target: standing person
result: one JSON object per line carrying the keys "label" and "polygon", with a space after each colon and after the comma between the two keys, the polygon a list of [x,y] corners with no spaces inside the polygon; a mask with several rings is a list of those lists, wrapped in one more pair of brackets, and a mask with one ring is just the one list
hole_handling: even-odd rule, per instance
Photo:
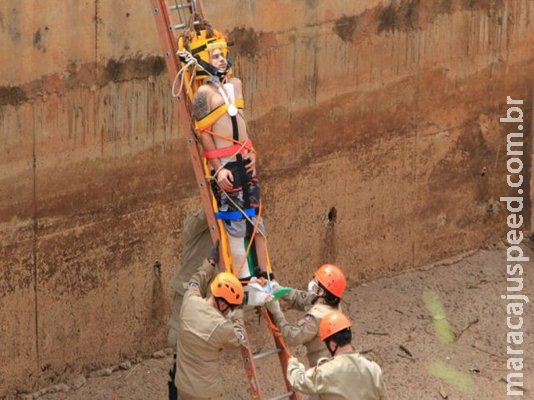
{"label": "standing person", "polygon": [[[168,389],[169,391],[169,400],[177,400],[177,390],[174,382],[176,371],[176,346],[177,346],[180,310],[185,292],[189,281],[192,276],[201,266],[212,245],[212,241],[208,228],[208,224],[205,212],[201,208],[187,217],[184,222],[182,231],[183,251],[180,261],[180,267],[178,271],[171,279],[171,286],[174,292],[173,308],[170,320],[167,338],[168,345],[174,349],[173,363],[169,371]],[[201,294],[206,297],[206,292]]]}
{"label": "standing person", "polygon": [[309,395],[314,395],[321,400],[387,400],[388,398],[381,368],[374,362],[368,360],[355,351],[351,343],[352,339],[351,322],[342,312],[332,312],[321,320],[319,335],[331,355],[331,358],[321,358],[316,366],[307,370],[295,357],[290,357],[287,373],[287,378],[296,391]]}
{"label": "standing person", "polygon": [[[199,64],[197,76],[201,74],[206,77],[196,92],[193,99],[193,116],[195,120],[195,129],[201,141],[205,156],[211,166],[214,189],[219,205],[219,217],[223,219],[226,230],[230,236],[237,238],[253,237],[257,265],[253,266],[255,276],[273,278],[269,268],[264,225],[261,217],[257,217],[260,206],[260,187],[256,171],[256,154],[249,136],[243,110],[244,104],[242,82],[231,74],[231,63],[228,57],[228,44],[223,35],[211,28],[207,22],[203,21],[202,26],[184,36],[180,43]],[[241,278],[247,278],[239,272],[235,273]]]}
{"label": "standing person", "polygon": [[[226,349],[237,348],[245,344],[245,336],[243,327],[242,314],[238,308],[243,302],[244,293],[242,284],[233,274],[226,272],[219,272],[209,285],[210,280],[215,274],[217,270],[217,262],[218,246],[214,246],[210,259],[205,261],[200,270],[194,274],[189,283],[189,287],[184,296],[180,316],[177,347],[177,364],[175,382],[180,400],[197,400],[222,399],[224,386],[219,359],[220,350]],[[205,297],[201,294],[207,290],[208,283],[210,288],[211,294]]]}
{"label": "standing person", "polygon": [[346,287],[346,279],[340,268],[331,264],[324,264],[318,268],[308,286],[307,292],[293,288],[284,300],[290,303],[289,307],[305,311],[305,315],[296,323],[290,323],[281,310],[279,302],[275,301],[267,305],[275,323],[282,333],[288,346],[302,345],[306,346],[309,366],[315,366],[321,357],[328,357],[329,353],[319,337],[319,327],[322,319],[329,313],[340,309],[340,302]]}
{"label": "standing person", "polygon": [[171,278],[171,286],[174,292],[173,307],[171,318],[169,322],[169,327],[167,339],[169,346],[175,348],[177,339],[177,333],[179,322],[179,315],[184,294],[191,276],[198,270],[209,253],[212,246],[212,240],[208,228],[208,224],[205,212],[201,208],[187,217],[183,224],[182,236],[183,248],[183,252],[180,259],[180,267],[176,274]]}

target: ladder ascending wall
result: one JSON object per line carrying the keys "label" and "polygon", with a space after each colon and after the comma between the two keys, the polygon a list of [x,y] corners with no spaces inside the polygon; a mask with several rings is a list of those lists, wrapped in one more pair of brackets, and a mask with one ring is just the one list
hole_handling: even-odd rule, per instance
{"label": "ladder ascending wall", "polygon": [[[215,218],[214,209],[216,205],[211,187],[207,181],[207,164],[193,129],[191,97],[191,93],[185,93],[185,88],[181,88],[175,99],[182,129],[184,133],[196,180],[199,189],[203,207],[207,216],[211,236],[213,241],[220,240],[222,267],[228,271],[236,271],[232,266],[232,248],[221,221]],[[151,0],[152,10],[154,14],[158,31],[164,50],[164,57],[174,91],[175,82],[183,65],[177,54],[178,48],[178,39],[185,29],[199,23],[199,19],[203,19],[205,15],[201,0],[180,1],[176,0]],[[273,335],[276,348],[254,355],[247,335],[247,347],[242,348],[243,360],[249,383],[251,397],[258,400],[264,399],[258,377],[255,361],[270,355],[278,355],[287,392],[271,398],[271,400],[277,400],[286,399],[297,400],[298,397],[287,380],[286,375],[289,353],[282,336],[272,322],[271,314],[262,306],[261,313]]]}

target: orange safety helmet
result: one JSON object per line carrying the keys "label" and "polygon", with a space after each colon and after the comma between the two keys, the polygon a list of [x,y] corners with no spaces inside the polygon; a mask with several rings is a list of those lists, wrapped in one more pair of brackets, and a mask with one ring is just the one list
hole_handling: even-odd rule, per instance
{"label": "orange safety helmet", "polygon": [[330,264],[321,265],[315,273],[315,277],[318,282],[327,290],[331,293],[339,298],[341,298],[343,294],[346,287],[346,279],[341,269],[334,265]]}
{"label": "orange safety helmet", "polygon": [[243,287],[241,283],[232,273],[226,272],[222,272],[215,276],[215,277],[210,285],[211,292],[214,297],[221,298],[225,300],[230,304],[235,305],[240,305],[243,303],[244,293]]}
{"label": "orange safety helmet", "polygon": [[341,331],[352,326],[351,321],[344,314],[339,311],[334,311],[327,314],[321,321],[319,327],[319,338],[323,341],[336,333]]}

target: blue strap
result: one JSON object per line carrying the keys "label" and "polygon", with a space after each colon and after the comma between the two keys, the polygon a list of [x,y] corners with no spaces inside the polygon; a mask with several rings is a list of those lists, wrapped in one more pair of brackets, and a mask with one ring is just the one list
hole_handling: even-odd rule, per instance
{"label": "blue strap", "polygon": [[[239,211],[228,211],[224,212],[219,212],[215,213],[215,218],[217,219],[228,220],[240,220],[244,218],[242,213]],[[255,217],[256,215],[256,208],[249,208],[244,210],[246,216],[251,217]]]}

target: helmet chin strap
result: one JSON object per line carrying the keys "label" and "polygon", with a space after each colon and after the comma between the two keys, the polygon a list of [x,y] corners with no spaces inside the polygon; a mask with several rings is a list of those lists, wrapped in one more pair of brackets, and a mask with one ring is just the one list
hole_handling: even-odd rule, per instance
{"label": "helmet chin strap", "polygon": [[336,347],[335,348],[334,350],[331,350],[330,343],[330,341],[328,345],[329,346],[327,346],[330,353],[333,358],[339,347],[339,345],[338,345],[334,342]]}
{"label": "helmet chin strap", "polygon": [[219,299],[221,298],[216,298],[215,300],[216,302],[218,311],[222,313],[223,311],[221,309],[221,303],[225,304],[224,303],[224,300]]}
{"label": "helmet chin strap", "polygon": [[200,65],[202,69],[212,76],[215,76],[222,80],[224,79],[230,70],[233,64],[232,61],[231,57],[228,58],[226,68],[223,70],[219,70],[217,69],[212,65],[206,62],[199,57],[195,57],[197,60],[198,65]]}

